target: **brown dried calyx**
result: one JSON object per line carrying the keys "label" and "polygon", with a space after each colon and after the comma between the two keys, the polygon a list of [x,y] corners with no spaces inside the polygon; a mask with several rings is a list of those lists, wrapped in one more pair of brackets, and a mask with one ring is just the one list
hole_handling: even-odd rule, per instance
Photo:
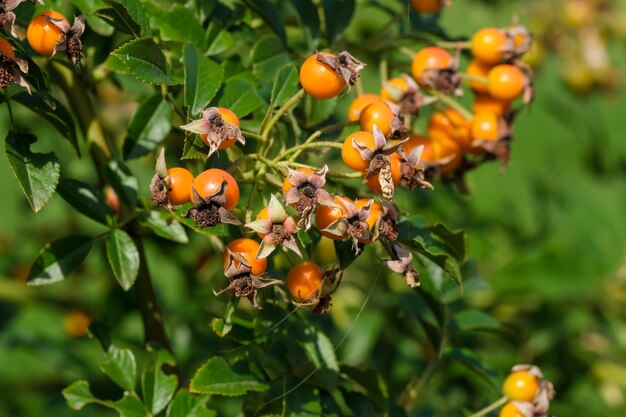
{"label": "brown dried calyx", "polygon": [[323,189],[326,182],[325,176],[328,171],[327,165],[324,165],[322,169],[313,173],[309,177],[303,172],[288,168],[287,180],[293,187],[288,190],[284,195],[285,203],[294,207],[300,215],[300,220],[297,222],[299,227],[305,226],[305,231],[311,227],[311,220],[315,209],[318,204],[332,207],[337,207],[329,193]]}
{"label": "brown dried calyx", "polygon": [[171,191],[171,181],[169,177],[164,153],[166,149],[161,148],[155,167],[155,174],[150,182],[151,200],[157,206],[165,206],[170,210],[174,208],[169,201],[168,196],[168,191]]}
{"label": "brown dried calyx", "polygon": [[265,236],[262,240],[256,257],[260,259],[265,258],[273,252],[277,245],[282,245],[302,257],[296,236],[299,229],[293,217],[289,216],[283,207],[273,194],[268,205],[268,219],[259,219],[246,224],[245,227]]}
{"label": "brown dried calyx", "polygon": [[223,142],[231,140],[237,141],[243,145],[245,144],[245,139],[242,134],[240,128],[236,125],[229,122],[221,115],[217,107],[210,107],[202,111],[202,117],[188,124],[181,126],[182,129],[200,135],[206,135],[206,142],[210,148],[207,157],[210,157],[213,153],[217,152],[220,146]]}
{"label": "brown dried calyx", "polygon": [[397,223],[398,225],[398,214],[394,204],[385,202],[381,202],[382,210],[382,215],[378,224],[378,237],[385,238],[393,242],[397,240],[398,234]]}
{"label": "brown dried calyx", "polygon": [[[15,38],[19,37],[15,31],[14,25],[16,17],[12,11],[20,4],[26,0],[0,0],[0,28],[5,30],[11,34]],[[32,3],[38,2],[41,5],[46,6],[42,0],[31,0]]]}
{"label": "brown dried calyx", "polygon": [[372,134],[374,141],[374,149],[371,149],[358,143],[353,136],[352,145],[364,161],[369,161],[369,167],[364,173],[364,183],[371,178],[378,174],[379,181],[384,198],[392,199],[394,194],[394,189],[391,171],[391,164],[388,156],[400,149],[401,145],[408,141],[408,138],[398,141],[393,145],[388,143],[387,140],[376,124],[373,124]]}
{"label": "brown dried calyx", "polygon": [[504,55],[503,58],[506,61],[517,61],[521,59],[523,55],[530,50],[533,41],[532,36],[526,26],[519,24],[518,18],[514,17],[510,26],[502,29],[508,39],[503,48]]}
{"label": "brown dried calyx", "polygon": [[472,141],[471,146],[481,148],[489,155],[498,159],[503,167],[508,163],[510,151],[510,145],[512,138],[512,122],[518,110],[510,110],[502,116],[497,116],[498,130],[498,136],[495,140],[482,138],[476,138]]}
{"label": "brown dried calyx", "polygon": [[352,240],[352,247],[356,255],[360,252],[359,241],[374,239],[374,237],[366,221],[370,216],[371,207],[375,200],[369,200],[368,204],[363,207],[360,210],[350,201],[344,198],[342,202],[345,208],[344,215],[322,230],[331,234],[344,237],[350,237]]}
{"label": "brown dried calyx", "polygon": [[213,227],[221,223],[231,224],[239,226],[243,224],[227,210],[223,207],[226,202],[226,192],[228,185],[226,179],[223,179],[219,189],[214,194],[203,197],[197,192],[193,183],[192,186],[193,202],[194,206],[186,213],[185,217],[190,217],[195,220],[198,228]]}
{"label": "brown dried calyx", "polygon": [[[437,100],[436,97],[426,96],[421,93],[418,85],[413,78],[403,73],[402,77],[406,80],[407,87],[403,88],[386,83],[385,84],[385,88],[393,99],[398,108],[398,112],[395,114],[407,114],[418,115],[421,108],[422,107],[430,104]],[[404,124],[401,119],[402,127]]]}
{"label": "brown dried calyx", "polygon": [[420,166],[421,156],[424,146],[421,145],[416,147],[407,155],[403,148],[398,149],[397,153],[400,157],[401,181],[401,186],[412,190],[416,188],[427,189],[434,189],[433,185],[428,181],[426,179],[424,169]]}
{"label": "brown dried calyx", "polygon": [[0,88],[6,88],[13,84],[15,84],[25,88],[29,94],[31,94],[30,87],[21,74],[28,74],[28,64],[26,60],[16,57],[10,58],[0,53]]}
{"label": "brown dried calyx", "polygon": [[53,56],[58,52],[65,51],[68,58],[73,65],[78,65],[83,57],[83,47],[80,39],[85,29],[85,22],[86,16],[82,15],[75,17],[74,24],[70,27],[66,20],[44,15],[45,19],[60,29],[64,34],[62,39],[54,48],[52,56]]}
{"label": "brown dried calyx", "polygon": [[353,57],[349,52],[343,51],[338,54],[337,57],[329,55],[328,56],[320,53],[317,54],[316,60],[325,64],[333,68],[337,76],[343,79],[346,84],[350,87],[354,85],[360,75],[360,71],[362,71],[367,65]]}
{"label": "brown dried calyx", "polygon": [[426,88],[438,91],[444,94],[454,94],[459,96],[463,95],[463,90],[461,87],[462,78],[458,70],[460,57],[460,51],[458,51],[447,68],[426,68],[420,78],[420,80]]}
{"label": "brown dried calyx", "polygon": [[214,295],[218,296],[231,291],[237,297],[247,297],[255,308],[260,308],[257,299],[257,290],[263,288],[274,285],[282,284],[281,280],[274,279],[261,276],[253,275],[251,266],[245,258],[241,254],[230,251],[227,247],[229,256],[227,266],[225,270],[225,276],[230,280],[230,284],[225,288],[219,291],[214,291]]}
{"label": "brown dried calyx", "polygon": [[384,260],[383,264],[387,266],[392,271],[403,275],[407,284],[412,288],[420,287],[419,272],[412,264],[413,256],[411,252],[407,250],[401,245],[397,243],[393,244],[386,244],[384,245],[391,258],[390,260]]}

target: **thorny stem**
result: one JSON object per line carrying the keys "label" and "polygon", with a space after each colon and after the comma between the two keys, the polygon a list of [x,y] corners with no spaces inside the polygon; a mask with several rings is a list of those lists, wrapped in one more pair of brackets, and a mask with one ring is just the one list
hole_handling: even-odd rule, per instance
{"label": "thorny stem", "polygon": [[504,405],[509,401],[508,397],[504,396],[499,399],[491,404],[487,406],[475,413],[468,417],[481,417],[486,415]]}
{"label": "thorny stem", "polygon": [[13,130],[16,134],[17,130],[13,114],[9,96],[7,93],[6,88],[4,91],[5,98],[7,105],[12,130]]}
{"label": "thorny stem", "polygon": [[280,119],[280,118],[292,108],[296,106],[300,101],[304,97],[305,93],[304,89],[300,89],[286,102],[283,105],[269,121],[265,127],[261,130],[261,141],[266,142],[268,139],[269,134],[274,126]]}

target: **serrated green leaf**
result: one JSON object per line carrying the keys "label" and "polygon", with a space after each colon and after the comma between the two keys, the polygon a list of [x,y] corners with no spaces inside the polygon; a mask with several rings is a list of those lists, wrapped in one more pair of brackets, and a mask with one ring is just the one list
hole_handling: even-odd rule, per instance
{"label": "serrated green leaf", "polygon": [[144,406],[139,398],[135,395],[129,392],[125,392],[121,400],[117,401],[108,401],[102,402],[102,404],[117,411],[120,417],[147,417],[151,416],[148,411]]}
{"label": "serrated green leaf", "polygon": [[153,415],[157,414],[165,408],[173,397],[178,386],[178,377],[174,374],[166,374],[163,369],[164,365],[168,365],[172,367],[176,364],[174,359],[170,353],[164,349],[157,349],[154,353],[154,366],[145,370],[142,374],[142,391],[144,402]]}
{"label": "serrated green leaf", "polygon": [[253,71],[256,76],[262,80],[269,82],[274,80],[279,69],[289,64],[291,60],[277,36],[269,35],[258,40],[254,46],[252,51]]}
{"label": "serrated green leaf", "polygon": [[100,364],[100,369],[119,386],[124,389],[130,391],[134,391],[136,385],[137,375],[137,366],[135,357],[132,351],[128,349],[120,348],[114,345],[109,345],[108,350]]}
{"label": "serrated green leaf", "polygon": [[39,254],[32,266],[27,279],[27,285],[45,285],[54,283],[63,280],[70,274],[83,262],[93,245],[93,239],[88,236],[70,236],[56,240],[47,245]]}
{"label": "serrated green leaf", "polygon": [[111,210],[106,204],[102,193],[89,185],[78,180],[67,178],[61,178],[57,190],[60,196],[78,212],[104,225],[111,225],[113,222],[113,214]]}
{"label": "serrated green leaf", "polygon": [[197,16],[192,9],[176,4],[168,8],[149,2],[144,2],[152,27],[159,30],[161,38],[166,41],[189,42],[202,50],[206,50],[205,34]]}
{"label": "serrated green leaf", "polygon": [[191,395],[187,390],[179,390],[172,402],[170,403],[165,417],[217,417],[217,411],[206,409],[206,404],[209,400],[209,396],[197,396]]}
{"label": "serrated green leaf", "polygon": [[218,91],[223,79],[223,71],[222,67],[213,61],[205,57],[192,45],[189,44],[184,47],[184,59],[185,77],[184,79],[185,103],[189,108],[189,112],[193,115],[199,114],[209,103]]}
{"label": "serrated green leaf", "polygon": [[167,138],[172,126],[172,109],[160,93],[152,96],[147,99],[140,105],[131,121],[127,136],[124,142],[123,149],[124,159],[126,160],[141,157],[153,151]]}
{"label": "serrated green leaf", "polygon": [[194,393],[233,396],[243,395],[250,391],[266,391],[269,387],[265,384],[260,382],[250,375],[243,375],[235,373],[222,357],[213,357],[200,367],[190,382],[190,392]]}
{"label": "serrated green leaf", "polygon": [[298,72],[294,66],[290,65],[280,69],[277,74],[273,85],[271,97],[272,105],[276,107],[282,105],[297,91],[299,82]]}
{"label": "serrated green leaf", "polygon": [[138,182],[128,167],[121,161],[112,160],[107,164],[106,171],[106,175],[110,184],[122,201],[129,207],[134,208],[137,202],[138,194]]}
{"label": "serrated green leaf", "polygon": [[151,229],[156,235],[175,242],[184,244],[189,242],[188,237],[182,225],[172,217],[169,213],[156,211],[153,210],[142,214],[139,218],[140,224]]}
{"label": "serrated green leaf", "polygon": [[488,314],[478,310],[467,309],[459,312],[454,315],[448,326],[450,332],[483,330],[492,331],[501,331],[503,326],[494,318]]}
{"label": "serrated green leaf", "polygon": [[60,176],[60,165],[54,153],[37,153],[31,152],[30,146],[37,141],[35,136],[28,134],[9,132],[6,137],[5,150],[9,164],[22,190],[33,210],[39,212],[55,192]]}
{"label": "serrated green leaf", "polygon": [[297,339],[299,343],[304,349],[309,359],[317,369],[316,378],[322,379],[323,385],[332,391],[337,383],[339,375],[339,368],[333,344],[324,333],[312,326],[304,327],[300,324],[295,327],[291,327],[291,331]]}
{"label": "serrated green leaf", "polygon": [[118,282],[125,291],[128,291],[133,285],[137,277],[139,269],[139,253],[137,248],[131,237],[124,231],[120,229],[114,229],[107,238],[106,243],[106,252],[109,263]]}
{"label": "serrated green leaf", "polygon": [[63,390],[62,393],[69,407],[74,410],[81,410],[85,406],[89,404],[98,401],[93,396],[90,391],[90,387],[88,382],[83,380],[75,382]]}
{"label": "serrated green leaf", "polygon": [[231,49],[236,44],[235,40],[230,32],[223,29],[217,21],[210,21],[206,34],[208,49],[205,55],[211,56],[223,53]]}
{"label": "serrated green leaf", "polygon": [[238,79],[234,79],[227,82],[222,95],[219,101],[219,106],[228,108],[236,114],[240,119],[244,117],[261,106],[263,104],[263,100],[258,95],[253,87],[245,81]]}
{"label": "serrated green leaf", "polygon": [[140,38],[128,42],[112,52],[107,60],[107,64],[111,70],[125,74],[130,74],[138,80],[144,82],[158,85],[173,83],[167,71],[166,59],[160,47],[156,44],[152,38]]}
{"label": "serrated green leaf", "polygon": [[306,127],[309,128],[316,126],[329,118],[334,114],[338,101],[337,97],[326,100],[320,100],[307,96],[305,104],[306,114]]}
{"label": "serrated green leaf", "polygon": [[52,97],[45,97],[35,91],[28,94],[25,90],[11,96],[11,100],[15,101],[21,104],[25,107],[33,111],[48,121],[51,125],[55,127],[64,138],[68,140],[76,152],[80,155],[73,117],[61,102]]}
{"label": "serrated green leaf", "polygon": [[324,20],[326,24],[326,37],[329,43],[333,43],[342,33],[344,33],[351,20],[355,10],[355,0],[322,0],[322,3],[324,15]]}
{"label": "serrated green leaf", "polygon": [[183,149],[183,153],[180,159],[199,159],[203,161],[207,159],[208,149],[197,135],[194,134],[185,138]]}
{"label": "serrated green leaf", "polygon": [[433,262],[441,268],[462,288],[461,261],[453,255],[446,244],[428,227],[420,227],[408,221],[405,221],[398,225],[399,234],[398,239],[412,250],[417,253],[422,255]]}
{"label": "serrated green leaf", "polygon": [[283,44],[286,42],[285,28],[279,10],[273,4],[266,0],[243,0],[244,3],[262,18],[279,37]]}
{"label": "serrated green leaf", "polygon": [[433,226],[430,229],[435,235],[439,237],[455,257],[462,262],[466,261],[468,250],[468,241],[467,234],[462,230],[451,231],[444,223],[438,223]]}
{"label": "serrated green leaf", "polygon": [[305,34],[307,41],[309,51],[315,51],[319,45],[320,33],[320,19],[318,14],[318,10],[312,0],[292,0],[291,4],[294,8],[301,27]]}
{"label": "serrated green leaf", "polygon": [[96,15],[113,27],[136,38],[150,36],[152,33],[142,2],[131,0],[103,0],[108,7],[95,11]]}

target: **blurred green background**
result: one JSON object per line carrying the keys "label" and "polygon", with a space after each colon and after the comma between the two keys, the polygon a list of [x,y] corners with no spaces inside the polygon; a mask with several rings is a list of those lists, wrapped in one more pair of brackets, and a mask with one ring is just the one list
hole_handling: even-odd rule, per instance
{"label": "blurred green background", "polygon": [[[486,311],[502,323],[503,330],[493,333],[479,331],[460,342],[501,379],[514,363],[536,363],[554,384],[558,393],[549,414],[606,417],[626,414],[626,186],[626,98],[622,81],[614,78],[626,68],[626,38],[623,33],[625,2],[581,2],[589,5],[608,3],[586,26],[596,27],[610,60],[608,67],[594,73],[570,46],[580,44],[582,36],[567,1],[458,1],[441,15],[440,24],[452,38],[465,38],[483,26],[505,26],[514,14],[536,31],[545,47],[536,74],[537,100],[517,118],[511,161],[503,174],[496,163],[482,166],[467,177],[471,193],[461,197],[453,186],[438,184],[434,194],[421,194],[416,205],[408,194],[400,194],[398,201],[432,223],[439,221],[468,231],[471,257],[465,272],[469,279],[462,305]],[[70,213],[67,204],[56,195],[39,215],[32,212],[21,193],[4,155],[0,156],[0,196],[0,310],[0,416],[110,416],[114,412],[91,406],[79,414],[68,409],[59,391],[78,378],[90,379],[95,393],[119,395],[98,369],[99,344],[80,334],[82,314],[114,327],[114,336],[128,345],[142,345],[141,321],[132,294],[124,294],[110,275],[101,246],[69,280],[43,289],[23,285],[30,264],[45,243],[74,231],[98,234],[101,226]],[[220,266],[206,241],[190,234],[190,245],[183,246],[156,239],[147,242],[148,257],[173,343],[178,360],[191,369],[210,354],[224,348],[210,330],[210,319],[219,315],[224,301],[215,299],[211,289],[221,286]],[[335,341],[350,332],[339,354],[344,363],[382,368],[396,385],[407,379],[416,349],[405,330],[388,325],[394,319],[393,302],[376,290],[356,322],[357,314],[372,286],[398,287],[394,279],[378,281],[362,258],[352,269],[349,284],[338,293],[332,320],[322,322]],[[479,406],[497,398],[499,393],[451,365],[428,386],[427,400],[415,415],[462,415],[459,407]],[[18,123],[39,136],[38,150],[54,150],[74,177],[95,180],[87,164],[76,160],[68,145],[45,123],[23,108],[16,108]],[[107,100],[102,115],[115,132],[122,130],[135,110],[117,90],[100,92]],[[354,41],[384,23],[377,8],[361,4],[345,36]],[[146,157],[130,164],[146,195],[153,161]],[[377,68],[369,68],[364,76],[366,92],[378,92]],[[383,354],[389,345],[404,353],[395,361]],[[371,341],[356,338],[366,327],[375,329]],[[9,126],[5,107],[0,112],[2,134]],[[142,94],[131,84],[125,92],[132,97]],[[338,112],[341,116],[351,97],[342,98]],[[272,311],[263,313],[266,320],[274,319]]]}

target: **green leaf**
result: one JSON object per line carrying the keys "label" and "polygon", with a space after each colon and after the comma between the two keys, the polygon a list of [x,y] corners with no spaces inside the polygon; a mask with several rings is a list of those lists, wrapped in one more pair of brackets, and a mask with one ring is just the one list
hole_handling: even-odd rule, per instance
{"label": "green leaf", "polygon": [[66,178],[61,178],[58,187],[58,192],[61,197],[76,210],[80,213],[104,225],[112,225],[114,220],[112,211],[106,204],[102,193],[89,185],[78,180]]}
{"label": "green leaf", "polygon": [[452,253],[448,246],[438,235],[434,234],[430,228],[426,227],[420,227],[408,221],[404,221],[398,225],[399,234],[398,239],[414,251],[424,256],[433,262],[441,268],[462,288],[461,264],[462,260],[456,257],[456,253]]}
{"label": "green leaf", "polygon": [[171,83],[172,81],[167,71],[166,59],[160,47],[156,44],[152,38],[140,38],[128,42],[112,52],[107,60],[107,64],[111,70],[125,74],[130,74],[138,80],[144,82],[158,85]]}
{"label": "green leaf", "polygon": [[208,149],[201,140],[198,135],[193,134],[186,137],[183,147],[183,153],[180,159],[199,159],[204,161],[207,159]]}
{"label": "green leaf", "polygon": [[52,97],[46,97],[36,92],[29,94],[25,91],[21,91],[10,98],[15,101],[21,104],[25,107],[33,111],[48,121],[52,126],[56,128],[63,137],[68,140],[76,152],[80,155],[79,149],[73,117],[61,102]]}
{"label": "green leaf", "polygon": [[310,128],[317,125],[326,120],[334,114],[338,101],[337,97],[326,100],[317,100],[307,95],[305,103],[306,115],[306,127]]}
{"label": "green leaf", "polygon": [[146,409],[139,398],[135,395],[129,392],[125,392],[123,398],[118,401],[106,401],[102,402],[102,404],[117,411],[120,417],[147,417],[151,416]]}
{"label": "green leaf", "polygon": [[93,239],[88,236],[69,236],[58,240],[47,245],[39,254],[32,266],[27,279],[27,285],[45,285],[54,283],[63,280],[77,268],[84,260],[91,249],[93,244]]}
{"label": "green leaf", "polygon": [[209,396],[197,396],[191,395],[187,390],[180,389],[173,400],[170,404],[165,417],[217,417],[217,411],[207,409],[205,404],[209,401]]}
{"label": "green leaf", "polygon": [[122,201],[129,207],[134,208],[137,202],[138,194],[138,182],[137,180],[127,166],[121,161],[112,160],[107,164],[106,171],[106,175],[110,184]]}
{"label": "green leaf", "polygon": [[483,330],[492,331],[502,331],[502,326],[497,320],[488,314],[478,310],[467,309],[459,312],[454,315],[448,326],[450,332]]}
{"label": "green leaf", "polygon": [[153,415],[157,414],[165,408],[173,397],[178,386],[178,377],[174,374],[166,374],[163,369],[164,365],[175,366],[175,360],[167,350],[163,349],[157,349],[154,353],[154,366],[145,370],[142,374],[142,391],[144,402]]}
{"label": "green leaf", "polygon": [[140,105],[132,119],[123,147],[124,160],[141,157],[155,150],[167,137],[172,127],[172,109],[160,93],[158,93],[148,98]]}
{"label": "green leaf", "polygon": [[470,351],[466,349],[452,349],[443,353],[443,357],[447,360],[456,362],[462,365],[471,372],[485,381],[498,393],[500,389],[499,383],[497,381],[497,373],[494,371],[483,366],[480,360]]}
{"label": "green leaf", "polygon": [[258,78],[265,81],[270,82],[274,80],[279,69],[291,62],[291,60],[277,36],[269,35],[260,39],[254,46],[252,51],[253,71]]}
{"label": "green leaf", "polygon": [[60,165],[54,153],[37,153],[31,152],[30,147],[37,140],[35,136],[28,134],[8,132],[6,139],[5,150],[9,164],[22,190],[33,210],[37,212],[43,207],[54,193],[60,177]]}
{"label": "green leaf", "polygon": [[85,406],[89,404],[98,401],[93,396],[90,391],[90,387],[88,382],[83,380],[75,382],[63,390],[62,393],[69,407],[74,410],[81,410]]}
{"label": "green leaf", "polygon": [[370,398],[361,393],[357,392],[349,391],[342,390],[345,401],[348,406],[353,412],[355,416],[364,417],[376,417],[380,415],[376,410],[373,404],[370,400]]}
{"label": "green leaf", "polygon": [[435,235],[441,239],[446,246],[454,255],[457,259],[463,262],[467,259],[468,247],[468,241],[467,234],[462,230],[450,231],[444,223],[438,223],[433,226],[430,229]]}
{"label": "green leaf", "polygon": [[225,336],[232,330],[232,316],[235,311],[235,305],[231,299],[227,304],[225,313],[223,318],[213,318],[211,322],[211,326],[213,330],[218,336],[223,338]]}
{"label": "green leaf", "polygon": [[128,349],[120,348],[114,345],[109,345],[108,351],[105,355],[104,359],[100,362],[100,369],[119,386],[124,389],[130,391],[134,391],[136,385],[137,375],[137,366],[135,357],[132,351]]}
{"label": "green leaf", "polygon": [[168,213],[153,210],[143,213],[139,218],[140,224],[151,229],[156,235],[175,242],[184,244],[189,242],[188,237],[183,226]]}
{"label": "green leaf", "polygon": [[267,0],[243,0],[244,4],[245,4],[262,18],[279,37],[283,44],[286,43],[286,37],[284,24],[279,10],[271,3]]}
{"label": "green leaf", "polygon": [[211,56],[223,53],[231,49],[236,44],[235,40],[230,32],[223,29],[217,21],[211,21],[208,26],[206,35],[208,48],[206,55]]}
{"label": "green leaf", "polygon": [[107,238],[106,243],[106,252],[109,263],[117,280],[123,289],[127,291],[132,287],[137,277],[139,269],[139,253],[135,244],[129,235],[124,231],[120,229],[114,229]]}
{"label": "green leaf", "polygon": [[161,38],[166,41],[189,42],[198,48],[204,50],[206,46],[205,34],[198,17],[192,9],[176,4],[168,8],[149,2],[144,2],[151,22],[152,26],[160,31]]}
{"label": "green leaf", "polygon": [[136,38],[150,36],[152,33],[142,2],[134,0],[103,0],[108,7],[96,11],[96,15],[113,27]]}
{"label": "green leaf", "polygon": [[290,65],[280,69],[276,76],[272,89],[271,100],[272,105],[276,107],[282,105],[295,93],[298,88],[299,79],[297,70],[294,66]]}
{"label": "green leaf", "polygon": [[240,119],[244,117],[261,106],[263,104],[263,100],[258,95],[253,87],[245,81],[238,79],[234,79],[226,83],[222,96],[219,101],[219,106],[228,108],[236,114]]}
{"label": "green leaf", "polygon": [[329,43],[333,43],[347,28],[351,20],[355,10],[355,0],[322,0],[323,11],[326,24],[326,37]]}
{"label": "green leaf", "polygon": [[320,19],[318,14],[318,10],[312,0],[292,0],[291,4],[294,8],[301,27],[305,34],[307,41],[309,51],[315,51],[319,45],[320,31]]}
{"label": "green leaf", "polygon": [[233,396],[243,395],[250,391],[265,391],[270,387],[258,381],[253,377],[249,375],[243,375],[235,373],[222,357],[213,357],[200,367],[190,382],[190,392],[194,393]]}
{"label": "green leaf", "polygon": [[339,368],[333,344],[326,335],[313,326],[304,327],[301,322],[296,326],[291,328],[291,332],[297,339],[299,343],[304,349],[308,357],[317,370],[316,377],[322,380],[323,384],[329,391],[333,390],[337,383],[339,374]]}
{"label": "green leaf", "polygon": [[379,373],[374,370],[364,370],[359,368],[343,365],[341,368],[341,373],[346,375],[355,382],[365,388],[368,398],[371,399],[379,411],[386,411],[388,408],[389,394],[384,378]]}
{"label": "green leaf", "polygon": [[356,255],[355,256],[355,251],[352,246],[352,242],[348,240],[333,240],[334,245],[337,258],[338,259],[340,268],[344,270],[355,261],[360,254],[362,254],[364,249],[363,244],[359,244],[359,255]]}
{"label": "green leaf", "polygon": [[185,103],[189,108],[189,112],[193,115],[198,114],[205,108],[218,91],[224,75],[222,67],[213,61],[201,55],[200,53],[193,45],[187,44],[184,49],[184,64],[185,70],[184,89]]}

